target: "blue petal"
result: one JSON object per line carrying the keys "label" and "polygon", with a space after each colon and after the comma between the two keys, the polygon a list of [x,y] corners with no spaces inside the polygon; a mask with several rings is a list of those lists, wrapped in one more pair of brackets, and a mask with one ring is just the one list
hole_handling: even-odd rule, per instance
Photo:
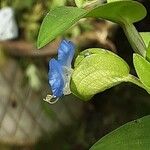
{"label": "blue petal", "polygon": [[53,59],[52,58],[49,62],[49,75],[48,73],[49,79],[49,83],[51,87],[53,94],[53,96],[57,97],[61,97],[63,94],[64,83],[63,76],[63,72],[61,64],[59,64],[59,62],[57,60]]}
{"label": "blue petal", "polygon": [[58,49],[58,60],[62,66],[66,66],[71,68],[71,63],[75,52],[75,48],[74,44],[70,41],[64,40],[63,39]]}

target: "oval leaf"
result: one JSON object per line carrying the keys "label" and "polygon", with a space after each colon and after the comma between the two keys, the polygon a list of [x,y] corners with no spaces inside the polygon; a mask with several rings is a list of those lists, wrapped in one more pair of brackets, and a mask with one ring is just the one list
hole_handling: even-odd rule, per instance
{"label": "oval leaf", "polygon": [[138,21],[142,19],[146,16],[146,11],[145,7],[141,4],[137,2],[133,1],[115,1],[117,2],[113,2],[102,5],[99,6],[90,11],[86,16],[87,17],[95,17],[100,18],[107,19],[114,22],[121,24],[127,21],[128,22],[133,23]]}
{"label": "oval leaf", "polygon": [[75,67],[74,71],[72,75],[71,85],[71,89],[72,93],[84,100],[88,100],[97,93],[101,92],[109,88],[122,82],[128,77],[129,73],[129,68],[127,64],[123,59],[111,52],[106,50],[95,48],[91,49],[88,49],[82,52],[77,58],[75,62]]}
{"label": "oval leaf", "polygon": [[146,116],[146,117],[132,121],[124,125],[117,129],[105,136],[92,146],[90,150],[149,150],[150,146],[150,133],[149,135],[150,127],[150,116]]}
{"label": "oval leaf", "polygon": [[138,76],[143,84],[149,89],[150,89],[150,63],[146,60],[140,55],[138,54],[134,54],[133,57],[134,66]]}
{"label": "oval leaf", "polygon": [[143,5],[137,2],[133,1],[124,1],[120,2],[114,2],[101,5],[91,9],[92,10],[86,10],[74,7],[66,7],[64,6],[56,8],[49,12],[44,19],[41,26],[38,37],[37,45],[38,49],[44,46],[54,39],[59,35],[66,31],[69,28],[79,20],[82,18],[87,17],[94,17],[101,18],[116,22],[122,25],[125,22],[132,22],[130,23],[136,22],[140,20],[145,17],[146,13],[146,10]]}
{"label": "oval leaf", "polygon": [[54,9],[49,12],[44,19],[41,26],[38,37],[37,46],[39,48],[41,48],[57,37],[59,35],[62,33],[74,24],[80,19],[83,17],[86,12],[84,9],[82,9],[75,7],[67,7],[63,6]]}

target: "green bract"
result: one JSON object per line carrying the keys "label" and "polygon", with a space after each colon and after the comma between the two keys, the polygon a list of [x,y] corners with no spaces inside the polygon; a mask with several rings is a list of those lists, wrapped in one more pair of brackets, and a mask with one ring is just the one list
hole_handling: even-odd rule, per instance
{"label": "green bract", "polygon": [[113,2],[101,5],[96,7],[89,10],[82,9],[75,7],[68,7],[64,6],[56,8],[49,12],[44,19],[42,24],[40,30],[37,43],[38,48],[40,48],[44,46],[54,39],[59,35],[66,31],[66,30],[82,18],[88,17],[92,17],[101,18],[116,22],[122,25],[125,25],[127,21],[127,23],[133,23],[138,21],[144,18],[146,14],[146,10],[143,5],[137,2],[133,1],[116,1],[118,2]]}
{"label": "green bract", "polygon": [[150,116],[147,116],[140,119],[133,121],[130,122],[124,125],[117,129],[105,136],[96,143],[94,144],[90,150],[149,150],[150,146],[150,133],[149,135],[150,127]]}
{"label": "green bract", "polygon": [[75,69],[72,75],[71,85],[71,89],[72,93],[84,100],[89,100],[95,94],[103,91],[109,88],[122,82],[127,80],[129,73],[129,67],[125,61],[121,58],[115,54],[109,51],[103,49],[97,48],[91,48],[93,49],[88,49],[80,53],[76,59],[75,64]]}

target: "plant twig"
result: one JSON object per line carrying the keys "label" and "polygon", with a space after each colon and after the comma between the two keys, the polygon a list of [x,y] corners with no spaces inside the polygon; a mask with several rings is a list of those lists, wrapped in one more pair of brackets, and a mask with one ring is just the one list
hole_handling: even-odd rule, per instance
{"label": "plant twig", "polygon": [[52,56],[56,54],[57,53],[57,49],[59,42],[59,40],[56,40],[50,44],[49,44],[40,50],[36,49],[36,46],[35,48],[34,44],[20,40],[18,41],[6,41],[0,42],[0,46],[1,44],[9,54],[17,56],[24,56],[33,57]]}

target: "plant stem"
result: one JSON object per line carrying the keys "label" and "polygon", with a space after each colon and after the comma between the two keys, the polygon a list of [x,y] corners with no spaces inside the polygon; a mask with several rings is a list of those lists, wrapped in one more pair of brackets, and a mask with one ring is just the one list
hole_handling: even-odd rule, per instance
{"label": "plant stem", "polygon": [[143,41],[143,40],[139,34],[135,27],[132,23],[126,21],[122,26],[126,36],[127,36],[128,39],[134,51],[139,54],[143,56],[144,57],[146,57],[146,47]]}
{"label": "plant stem", "polygon": [[126,82],[130,82],[137,85],[138,86],[144,89],[150,94],[150,89],[148,89],[145,85],[144,87],[143,83],[139,80],[140,79],[130,74],[129,75],[126,80]]}

